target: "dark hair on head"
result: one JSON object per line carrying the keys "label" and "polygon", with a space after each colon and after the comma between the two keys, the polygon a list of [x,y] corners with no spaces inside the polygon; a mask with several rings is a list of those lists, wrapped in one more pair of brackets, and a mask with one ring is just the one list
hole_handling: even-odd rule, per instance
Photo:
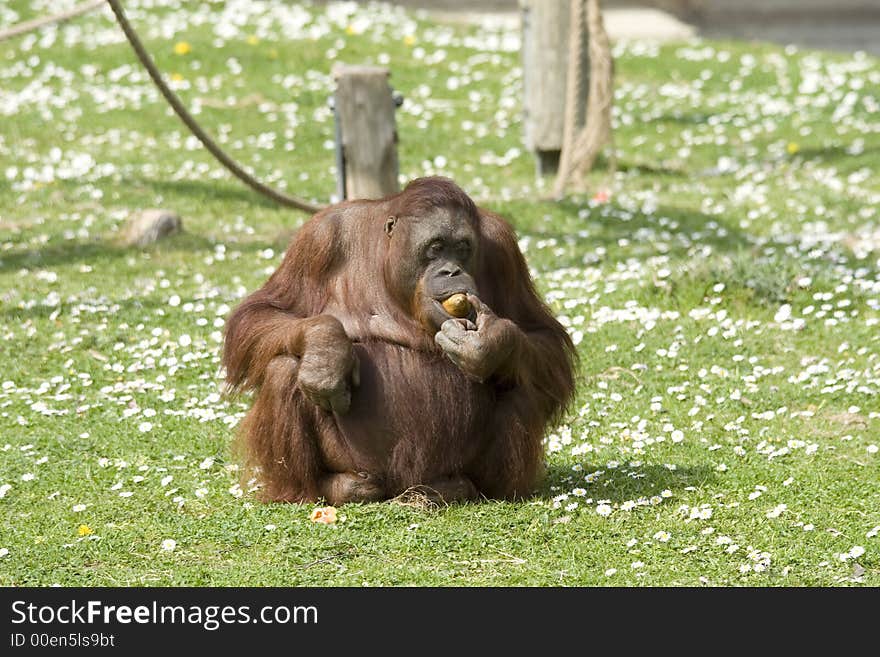
{"label": "dark hair on head", "polygon": [[390,213],[397,216],[418,216],[438,207],[462,209],[473,222],[477,222],[479,218],[477,207],[473,200],[453,181],[445,177],[433,176],[419,178],[412,180],[401,193],[389,199],[391,206]]}

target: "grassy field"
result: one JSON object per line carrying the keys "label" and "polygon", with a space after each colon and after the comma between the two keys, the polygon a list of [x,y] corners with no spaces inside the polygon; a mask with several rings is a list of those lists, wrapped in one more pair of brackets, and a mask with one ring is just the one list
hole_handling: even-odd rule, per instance
{"label": "grassy field", "polygon": [[[440,25],[383,5],[300,6],[296,3],[139,1],[124,3],[161,68],[206,128],[262,179],[325,203],[335,188],[330,70],[334,62],[386,64],[406,102],[398,113],[402,177],[448,174],[484,205],[511,218],[542,293],[575,337],[582,359],[576,400],[562,425],[550,429],[546,480],[533,499],[520,503],[487,502],[428,511],[388,503],[344,506],[335,526],[310,523],[311,505],[262,505],[240,487],[228,444],[250,401],[222,396],[219,352],[225,315],[280,262],[288,237],[305,216],[275,207],[230,178],[169,113],[106,11],[0,45],[0,585],[880,585],[880,61],[864,55],[837,55],[751,44],[703,41],[662,45],[637,42],[615,44],[617,174],[609,179],[602,161],[582,193],[554,202],[522,145],[519,34],[499,26]],[[119,247],[116,233],[130,213],[143,207],[168,207],[182,214],[186,232],[143,251]],[[0,25],[42,15],[55,2],[14,0],[0,7]]]}

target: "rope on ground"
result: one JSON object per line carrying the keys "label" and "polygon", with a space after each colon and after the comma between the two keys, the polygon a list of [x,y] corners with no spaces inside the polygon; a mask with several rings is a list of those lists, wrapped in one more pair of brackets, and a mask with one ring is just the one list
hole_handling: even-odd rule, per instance
{"label": "rope on ground", "polygon": [[[106,0],[110,6],[131,47],[157,87],[177,115],[192,133],[221,164],[240,180],[259,193],[284,206],[293,208],[309,213],[315,213],[323,208],[265,185],[253,177],[228,155],[217,144],[201,127],[167,85],[128,20],[118,0]],[[70,19],[88,12],[104,4],[105,0],[92,0],[76,6],[67,11],[22,23],[0,33],[0,41],[27,33],[51,24]]]}
{"label": "rope on ground", "polygon": [[50,25],[68,20],[89,12],[103,5],[106,0],[91,0],[75,6],[67,10],[50,15],[17,24],[0,32],[0,42],[41,28]]}

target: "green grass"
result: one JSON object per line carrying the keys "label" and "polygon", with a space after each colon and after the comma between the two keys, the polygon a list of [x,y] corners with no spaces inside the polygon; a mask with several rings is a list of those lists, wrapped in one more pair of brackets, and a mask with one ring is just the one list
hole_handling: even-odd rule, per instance
{"label": "green grass", "polygon": [[[162,70],[181,76],[179,93],[207,129],[263,180],[286,182],[289,191],[326,203],[335,187],[330,71],[333,61],[386,64],[406,102],[398,113],[401,171],[405,179],[435,172],[452,176],[471,194],[515,223],[540,290],[580,342],[578,397],[562,424],[549,430],[547,478],[533,499],[520,503],[487,502],[427,511],[388,503],[345,506],[335,527],[310,523],[311,505],[263,505],[234,489],[238,475],[228,444],[250,401],[220,396],[219,340],[223,317],[277,265],[290,234],[305,217],[273,206],[230,178],[168,113],[108,16],[98,13],[56,30],[0,44],[0,473],[2,514],[0,585],[880,585],[880,217],[880,63],[877,59],[727,42],[615,45],[617,175],[609,180],[602,161],[581,192],[558,202],[546,199],[551,181],[535,181],[532,157],[521,144],[521,78],[517,38],[506,29],[438,25],[380,5],[358,8],[353,15],[290,3],[163,3],[143,11],[125,3]],[[117,246],[116,233],[131,211],[159,205],[181,213],[187,231],[142,252]],[[5,24],[39,15],[43,4],[14,0],[0,14]],[[173,45],[191,43],[189,55],[174,55]],[[610,202],[591,200],[607,186]]]}

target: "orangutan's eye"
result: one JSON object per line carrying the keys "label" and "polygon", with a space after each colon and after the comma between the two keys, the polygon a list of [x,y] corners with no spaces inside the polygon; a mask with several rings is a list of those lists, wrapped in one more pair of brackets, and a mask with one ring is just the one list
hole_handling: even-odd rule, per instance
{"label": "orangutan's eye", "polygon": [[438,258],[442,253],[444,247],[443,242],[439,240],[434,240],[436,241],[431,242],[427,248],[426,253],[427,258],[432,260]]}

